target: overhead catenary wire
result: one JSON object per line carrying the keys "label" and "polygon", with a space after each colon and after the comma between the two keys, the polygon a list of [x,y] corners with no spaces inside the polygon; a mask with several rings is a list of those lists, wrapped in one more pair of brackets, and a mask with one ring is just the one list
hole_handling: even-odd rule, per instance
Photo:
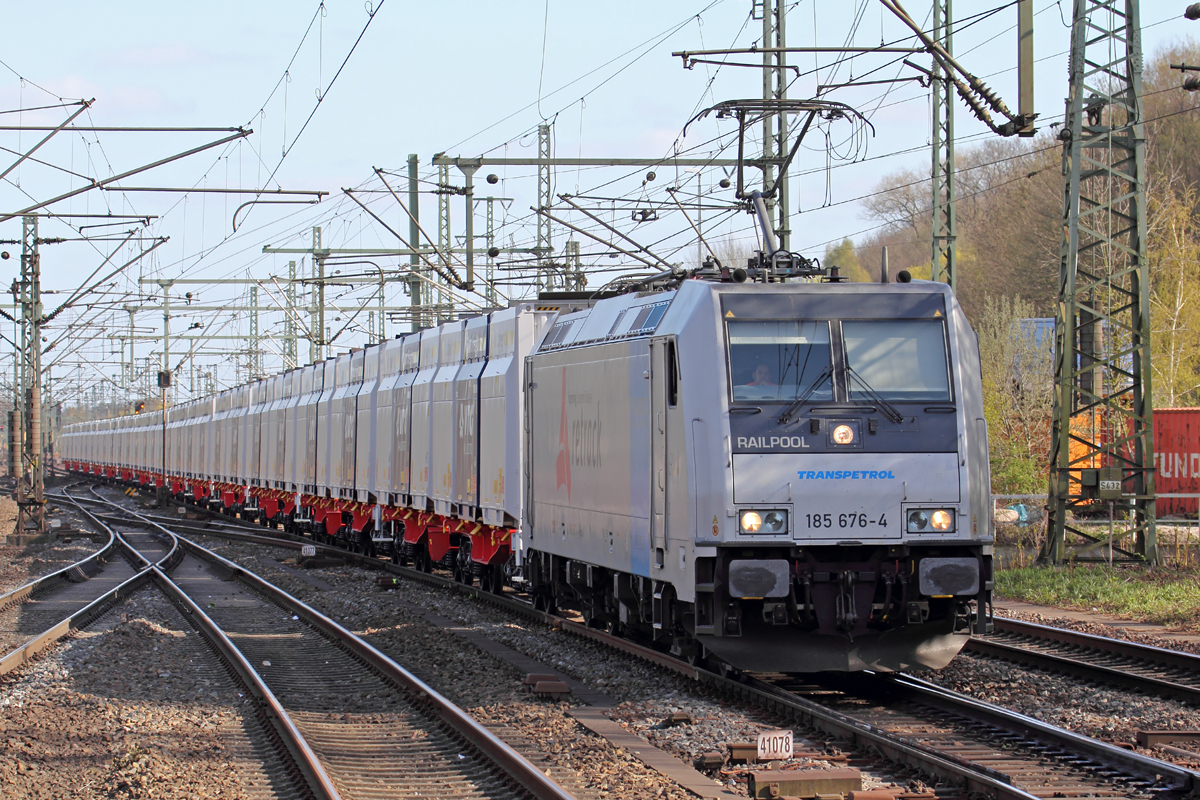
{"label": "overhead catenary wire", "polygon": [[[299,221],[304,219],[309,218],[309,215],[298,215],[300,216],[292,217],[291,219]],[[339,212],[339,214],[343,215],[343,218],[349,220],[347,219],[351,219],[355,218],[351,215],[352,216],[344,216],[345,212]],[[519,228],[515,228],[512,230],[517,230],[517,231],[519,235],[520,230]],[[655,201],[656,202],[662,202],[656,198]],[[915,150],[919,149],[921,148],[912,148]],[[839,168],[843,165],[837,165]],[[192,259],[188,259],[190,263],[191,260]],[[273,231],[276,228],[272,228]],[[706,220],[706,224],[708,221],[709,220]],[[881,156],[880,156],[881,158],[883,157]],[[652,197],[654,196],[652,195],[651,195]]]}

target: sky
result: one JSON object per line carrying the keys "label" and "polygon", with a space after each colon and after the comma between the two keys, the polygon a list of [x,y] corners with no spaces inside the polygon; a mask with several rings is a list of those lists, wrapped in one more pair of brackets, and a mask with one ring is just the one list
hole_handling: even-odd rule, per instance
{"label": "sky", "polygon": [[[312,266],[301,254],[265,254],[263,246],[310,249],[315,225],[329,249],[395,249],[408,234],[408,219],[388,185],[407,203],[403,173],[409,153],[418,155],[422,184],[419,217],[429,238],[438,237],[435,155],[536,158],[538,125],[549,125],[556,157],[647,158],[733,156],[736,128],[711,116],[686,124],[717,101],[762,96],[761,69],[700,64],[686,70],[672,51],[752,46],[763,37],[749,0],[626,2],[325,2],[92,3],[67,0],[56,4],[5,3],[10,36],[0,56],[0,126],[59,126],[84,98],[95,102],[72,124],[95,127],[205,128],[209,131],[61,131],[0,182],[5,215],[191,149],[199,152],[112,184],[192,191],[85,191],[48,207],[59,214],[123,214],[122,219],[41,218],[39,236],[67,240],[40,247],[46,307],[75,302],[46,333],[59,398],[70,404],[146,394],[145,368],[158,369],[163,345],[162,279],[207,281],[171,286],[171,332],[204,339],[172,343],[171,368],[179,370],[178,400],[281,369],[282,286],[291,258]],[[911,81],[834,90],[825,96],[861,110],[874,132],[836,121],[810,134],[792,169],[792,249],[819,258],[827,245],[872,229],[857,199],[875,190],[882,176],[903,168],[929,174],[930,108],[928,89]],[[692,171],[664,164],[649,181],[646,167],[556,168],[552,191],[587,198],[579,202],[670,263],[694,264],[699,249],[691,226],[670,202],[667,186],[705,195],[699,224],[710,242],[755,243],[751,217],[733,209],[733,189],[720,189],[721,168]],[[911,44],[907,30],[877,0],[837,3],[802,0],[786,7],[789,46]],[[1016,107],[1016,7],[956,2],[955,56]],[[1042,127],[1061,117],[1067,85],[1070,1],[1035,0],[1036,106]],[[477,175],[476,197],[493,195],[497,246],[521,249],[536,243],[536,168],[484,166]],[[818,84],[916,76],[892,54],[867,54],[835,65],[835,54],[790,54],[789,98],[812,97]],[[328,319],[337,353],[380,336],[375,288],[328,287],[326,299],[349,310]],[[604,244],[555,225],[551,232],[558,257],[569,236],[578,239],[592,289],[619,270],[646,269]],[[1141,2],[1144,50],[1148,55],[1190,33],[1181,3]],[[534,294],[525,255],[503,254],[493,266],[500,303]],[[258,365],[246,353],[249,315],[250,285],[211,282],[256,280],[265,355]],[[20,218],[0,222],[0,238],[14,257],[0,262],[0,280],[7,286],[19,269]],[[46,131],[0,131],[6,166],[46,135]],[[959,103],[955,119],[960,149],[992,135]],[[342,265],[346,274],[389,273],[405,258],[373,256]],[[617,243],[612,234],[558,202],[554,215]],[[238,209],[255,195],[215,191],[265,188],[327,195],[277,195]],[[450,197],[455,246],[463,246],[465,198]],[[126,306],[134,308],[134,382],[125,374],[130,318]],[[387,309],[409,305],[399,282],[384,287]],[[928,27],[930,9],[908,1],[909,14]],[[477,294],[457,297],[462,308],[482,308],[488,299]],[[411,329],[399,316],[383,325],[387,337]],[[484,247],[485,207],[476,204],[475,231]],[[657,211],[658,221],[633,222],[638,209]],[[452,167],[449,181],[460,188],[464,176]],[[96,290],[75,299],[75,290],[98,283]]]}

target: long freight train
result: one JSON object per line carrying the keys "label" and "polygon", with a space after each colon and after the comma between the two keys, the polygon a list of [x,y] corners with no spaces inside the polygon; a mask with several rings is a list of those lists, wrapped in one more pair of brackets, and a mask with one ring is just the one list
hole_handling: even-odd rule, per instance
{"label": "long freight train", "polygon": [[170,409],[166,423],[154,413],[73,425],[63,433],[67,469],[147,486],[165,482],[173,495],[359,549],[380,549],[427,570],[438,563],[497,592],[506,584],[522,588],[541,608],[574,607],[591,623],[718,666],[770,671],[889,670],[944,667],[971,634],[988,628],[992,582],[988,452],[976,339],[951,291],[937,283],[738,283],[723,269],[724,280],[679,279],[663,290],[630,292],[593,301],[550,299],[443,324]]}

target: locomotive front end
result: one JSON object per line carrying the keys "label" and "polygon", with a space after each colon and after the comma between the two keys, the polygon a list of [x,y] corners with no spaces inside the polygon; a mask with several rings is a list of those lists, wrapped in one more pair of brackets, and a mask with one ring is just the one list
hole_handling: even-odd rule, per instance
{"label": "locomotive front end", "polygon": [[985,632],[992,585],[992,545],[987,444],[976,341],[956,300],[943,284],[917,283],[901,285],[836,285],[730,289],[718,293],[728,427],[725,442],[693,442],[693,448],[727,453],[726,486],[698,486],[695,574],[694,637],[716,658],[741,668],[772,671],[899,670],[943,667],[975,632]]}

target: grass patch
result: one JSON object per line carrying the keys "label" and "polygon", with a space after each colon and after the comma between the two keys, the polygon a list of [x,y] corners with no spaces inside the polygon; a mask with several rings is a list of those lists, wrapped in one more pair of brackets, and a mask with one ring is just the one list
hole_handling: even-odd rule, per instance
{"label": "grass patch", "polygon": [[1039,604],[1087,611],[1098,610],[1117,617],[1200,631],[1200,577],[1195,570],[1158,569],[1153,571],[1137,566],[1119,566],[1111,569],[1103,565],[1054,567],[1027,567],[996,572],[995,591],[1002,597]]}

